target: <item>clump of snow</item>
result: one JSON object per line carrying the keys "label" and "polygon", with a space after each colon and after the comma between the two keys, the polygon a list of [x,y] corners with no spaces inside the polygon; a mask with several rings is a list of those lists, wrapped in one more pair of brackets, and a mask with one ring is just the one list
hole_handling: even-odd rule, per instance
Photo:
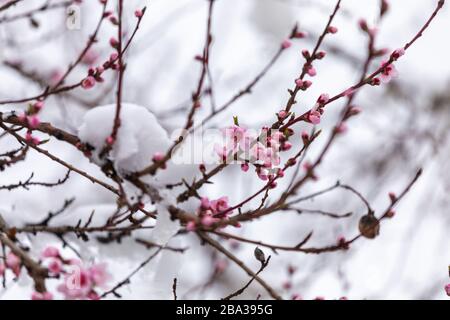
{"label": "clump of snow", "polygon": [[[115,142],[109,156],[114,163],[119,172],[132,172],[140,170],[151,164],[153,155],[157,152],[165,152],[170,146],[170,141],[167,133],[152,113],[144,107],[129,103],[122,103],[120,116],[121,122]],[[105,141],[112,131],[116,109],[116,104],[111,104],[97,107],[87,112],[79,129],[78,135],[82,142],[87,143],[96,149],[92,153],[92,160],[101,166],[103,162],[99,155],[105,145]]]}

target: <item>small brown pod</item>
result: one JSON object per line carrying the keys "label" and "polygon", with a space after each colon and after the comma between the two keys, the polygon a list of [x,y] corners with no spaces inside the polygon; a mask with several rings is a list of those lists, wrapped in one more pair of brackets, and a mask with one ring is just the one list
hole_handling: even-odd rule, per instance
{"label": "small brown pod", "polygon": [[359,230],[362,236],[366,237],[367,238],[372,239],[379,235],[380,228],[380,224],[378,219],[372,214],[368,214],[363,216],[362,216],[359,222]]}

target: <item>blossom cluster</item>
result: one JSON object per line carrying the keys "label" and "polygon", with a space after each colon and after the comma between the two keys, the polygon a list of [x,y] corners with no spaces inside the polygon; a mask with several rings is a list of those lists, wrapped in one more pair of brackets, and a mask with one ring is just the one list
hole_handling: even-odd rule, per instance
{"label": "blossom cluster", "polygon": [[[85,265],[80,259],[65,259],[57,248],[50,246],[43,250],[41,256],[43,265],[47,268],[50,276],[55,278],[62,279],[62,283],[57,286],[57,290],[67,299],[98,300],[100,296],[97,289],[105,289],[106,284],[111,277],[107,271],[105,263]],[[53,295],[49,292],[41,293],[35,291],[32,295],[32,300],[49,300],[53,299]]]}

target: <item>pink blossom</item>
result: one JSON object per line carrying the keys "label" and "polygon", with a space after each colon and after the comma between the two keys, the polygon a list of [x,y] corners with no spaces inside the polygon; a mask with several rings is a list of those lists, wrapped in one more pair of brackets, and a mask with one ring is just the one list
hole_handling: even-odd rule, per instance
{"label": "pink blossom", "polygon": [[223,211],[225,211],[229,208],[228,201],[229,201],[227,196],[223,196],[216,200],[211,201],[211,208],[214,213],[219,213]]}
{"label": "pink blossom", "polygon": [[87,90],[93,88],[95,85],[96,81],[94,77],[92,76],[87,76],[82,82],[81,84],[82,88]]}
{"label": "pink blossom", "polygon": [[64,280],[64,283],[60,284],[57,288],[58,291],[62,293],[65,297],[65,299],[86,299],[89,293],[92,289],[93,284],[92,280],[88,271],[81,268],[76,268],[73,273],[67,274]]}
{"label": "pink blossom", "polygon": [[380,76],[383,83],[387,83],[389,82],[398,75],[398,73],[395,67],[392,63],[387,63],[389,62],[386,61],[382,62],[383,71],[382,71]]}
{"label": "pink blossom", "polygon": [[210,215],[205,215],[202,219],[201,221],[202,225],[203,225],[207,227],[209,227],[219,220],[215,218]]}
{"label": "pink blossom", "polygon": [[448,296],[450,296],[450,283],[445,286],[445,291]]}
{"label": "pink blossom", "polygon": [[16,269],[14,268],[20,267],[21,263],[21,262],[20,258],[13,253],[11,252],[9,252],[6,257],[6,266],[11,269]]}
{"label": "pink blossom", "polygon": [[107,264],[105,263],[101,263],[99,264],[95,264],[91,266],[88,270],[89,275],[94,284],[99,287],[105,287],[106,283],[110,280],[111,276],[107,271]]}
{"label": "pink blossom", "polygon": [[316,110],[311,110],[308,115],[308,118],[309,122],[315,125],[319,124],[321,119],[321,113]]}
{"label": "pink blossom", "polygon": [[53,294],[52,294],[49,292],[39,293],[41,292],[33,292],[31,298],[33,300],[53,300]]}
{"label": "pink blossom", "polygon": [[283,49],[286,49],[292,46],[292,42],[289,40],[287,39],[283,41],[281,45]]}
{"label": "pink blossom", "polygon": [[249,170],[249,166],[248,163],[245,163],[241,164],[241,169],[243,172],[247,172]]}
{"label": "pink blossom", "polygon": [[302,88],[304,84],[302,80],[300,79],[296,79],[295,81],[296,85],[298,88]]}
{"label": "pink blossom", "polygon": [[196,223],[193,221],[189,221],[186,226],[186,230],[192,232],[196,230]]}
{"label": "pink blossom", "polygon": [[55,275],[59,275],[62,271],[63,266],[61,260],[57,259],[54,258],[49,264],[48,267],[49,272]]}
{"label": "pink blossom", "polygon": [[35,129],[39,126],[40,122],[40,121],[37,115],[32,115],[27,118],[27,123],[28,121],[29,126],[31,129]]}
{"label": "pink blossom", "polygon": [[40,144],[40,139],[36,137],[35,137],[30,133],[32,132],[27,132],[25,136],[25,140],[29,143],[36,145]]}
{"label": "pink blossom", "polygon": [[21,264],[21,262],[20,258],[13,253],[11,252],[9,252],[6,257],[6,266],[13,271],[17,278],[20,274]]}

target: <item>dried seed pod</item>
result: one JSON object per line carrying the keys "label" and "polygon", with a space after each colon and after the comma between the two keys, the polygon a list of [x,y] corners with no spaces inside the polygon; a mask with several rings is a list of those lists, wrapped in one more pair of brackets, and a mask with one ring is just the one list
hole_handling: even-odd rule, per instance
{"label": "dried seed pod", "polygon": [[265,255],[264,253],[260,248],[256,247],[254,251],[255,258],[263,264],[265,263],[266,259],[265,260]]}
{"label": "dried seed pod", "polygon": [[359,225],[359,230],[362,236],[371,239],[375,238],[379,233],[380,228],[380,224],[378,219],[371,213],[367,214],[360,218]]}

